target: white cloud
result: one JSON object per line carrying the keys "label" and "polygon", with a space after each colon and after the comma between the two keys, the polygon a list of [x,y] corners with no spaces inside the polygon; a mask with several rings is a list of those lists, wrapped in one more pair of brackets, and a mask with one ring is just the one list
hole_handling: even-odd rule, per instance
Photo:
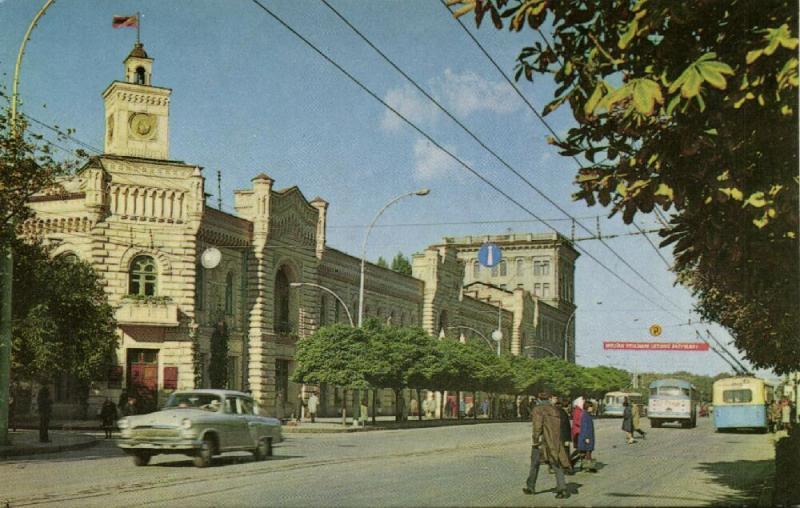
{"label": "white cloud", "polygon": [[[414,174],[417,180],[424,181],[432,180],[450,176],[455,176],[458,168],[458,163],[448,155],[426,139],[418,138],[413,147],[414,163]],[[445,147],[452,153],[454,153],[452,147]]]}
{"label": "white cloud", "polygon": [[485,111],[496,113],[508,113],[517,110],[520,106],[520,100],[508,84],[500,81],[490,81],[473,72],[457,73],[448,68],[444,72],[443,76],[434,80],[434,87],[437,94],[456,117],[463,117],[476,112]]}
{"label": "white cloud", "polygon": [[[406,85],[402,88],[397,88],[389,90],[383,100],[394,108],[404,116],[414,123],[425,123],[434,121],[438,115],[438,110],[428,100],[409,85]],[[385,130],[393,132],[398,130],[406,123],[393,112],[386,109],[381,121],[381,127]]]}

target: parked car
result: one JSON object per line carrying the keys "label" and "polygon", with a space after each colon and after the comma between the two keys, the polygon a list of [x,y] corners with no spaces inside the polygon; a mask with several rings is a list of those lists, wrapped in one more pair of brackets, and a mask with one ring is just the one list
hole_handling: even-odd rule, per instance
{"label": "parked car", "polygon": [[148,414],[128,416],[117,421],[122,435],[116,444],[132,457],[137,466],[147,465],[153,455],[169,453],[182,453],[193,457],[194,464],[198,467],[207,467],[211,462],[213,456],[230,451],[251,451],[257,460],[262,460],[272,455],[274,446],[282,441],[281,427],[279,419],[262,416],[258,404],[249,396],[241,392],[226,390],[192,390],[172,393],[162,410]]}

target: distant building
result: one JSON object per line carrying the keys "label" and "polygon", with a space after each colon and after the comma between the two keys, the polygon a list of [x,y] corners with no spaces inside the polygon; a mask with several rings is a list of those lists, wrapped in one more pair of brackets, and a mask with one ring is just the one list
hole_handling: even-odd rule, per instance
{"label": "distant building", "polygon": [[[301,387],[291,382],[296,341],[330,322],[348,322],[347,311],[357,320],[360,259],[326,246],[327,202],[319,197],[309,201],[296,186],[277,190],[268,174],[256,174],[249,188],[235,191],[235,216],[207,205],[202,167],[169,158],[169,110],[171,89],[152,85],[152,60],[139,42],[124,61],[125,81],[114,81],[103,93],[106,129],[104,154],[93,158],[74,175],[34,197],[29,203],[37,215],[23,225],[23,233],[55,243],[54,255],[75,256],[90,263],[103,278],[109,301],[115,308],[120,343],[115,366],[91,387],[90,415],[108,395],[117,399],[123,391],[138,397],[143,409],[154,409],[171,391],[209,386],[210,341],[227,339],[227,388],[249,390],[268,412],[286,417],[299,409],[296,404]],[[421,326],[430,334],[464,340],[488,340],[499,325],[503,333],[500,349],[516,354],[532,352],[527,346],[547,347],[560,357],[563,322],[572,310],[572,277],[576,252],[561,238],[504,243],[509,261],[524,257],[519,285],[506,275],[492,281],[475,272],[470,255],[472,242],[447,241],[413,256],[413,277],[368,263],[366,272],[365,315],[396,324]],[[77,385],[67,377],[55,380],[56,416],[73,417],[78,411]],[[332,414],[341,406],[341,392],[335,387],[321,386],[319,415]],[[215,266],[204,269],[200,257],[212,246],[222,254]],[[551,268],[538,268],[548,275],[522,276],[538,258],[549,260]],[[308,282],[332,289],[344,302],[346,309],[331,295],[312,286],[291,287],[294,282]],[[539,284],[546,283],[564,297],[531,294]],[[379,398],[384,415],[394,412],[392,395]],[[569,353],[574,358],[574,331]]]}
{"label": "distant building", "polygon": [[[542,351],[529,346],[547,347],[563,357],[565,329],[569,323],[567,334],[567,355],[571,362],[575,362],[574,282],[575,262],[579,255],[568,239],[555,233],[524,234],[480,235],[457,237],[445,237],[441,245],[456,249],[458,258],[466,264],[464,285],[467,290],[476,291],[483,297],[498,300],[499,294],[513,294],[521,290],[530,294],[536,309],[532,317],[536,336],[516,338],[525,354],[540,356]],[[478,260],[478,251],[485,242],[495,243],[501,249],[502,259],[499,264],[491,268],[483,267]],[[506,297],[503,301],[513,301]]]}

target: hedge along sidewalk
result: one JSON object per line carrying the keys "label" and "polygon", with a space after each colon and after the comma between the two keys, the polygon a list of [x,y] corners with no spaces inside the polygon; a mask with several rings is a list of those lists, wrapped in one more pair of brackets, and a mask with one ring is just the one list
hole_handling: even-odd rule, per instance
{"label": "hedge along sidewalk", "polygon": [[53,453],[81,449],[91,447],[97,443],[97,439],[90,435],[72,432],[49,431],[50,442],[46,443],[39,442],[38,430],[19,430],[15,432],[9,432],[10,445],[0,445],[0,459],[8,457],[48,453]]}

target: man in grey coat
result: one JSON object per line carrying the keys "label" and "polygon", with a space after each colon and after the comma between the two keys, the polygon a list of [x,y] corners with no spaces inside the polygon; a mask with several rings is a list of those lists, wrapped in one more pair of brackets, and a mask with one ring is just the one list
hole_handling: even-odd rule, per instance
{"label": "man in grey coat", "polygon": [[564,470],[571,470],[571,463],[562,440],[562,419],[566,417],[565,413],[559,408],[554,405],[550,393],[544,392],[538,395],[539,401],[532,411],[532,443],[530,471],[523,492],[529,495],[535,494],[535,486],[541,462],[548,462],[556,474],[557,488],[556,498],[561,499],[570,497],[565,481]]}

